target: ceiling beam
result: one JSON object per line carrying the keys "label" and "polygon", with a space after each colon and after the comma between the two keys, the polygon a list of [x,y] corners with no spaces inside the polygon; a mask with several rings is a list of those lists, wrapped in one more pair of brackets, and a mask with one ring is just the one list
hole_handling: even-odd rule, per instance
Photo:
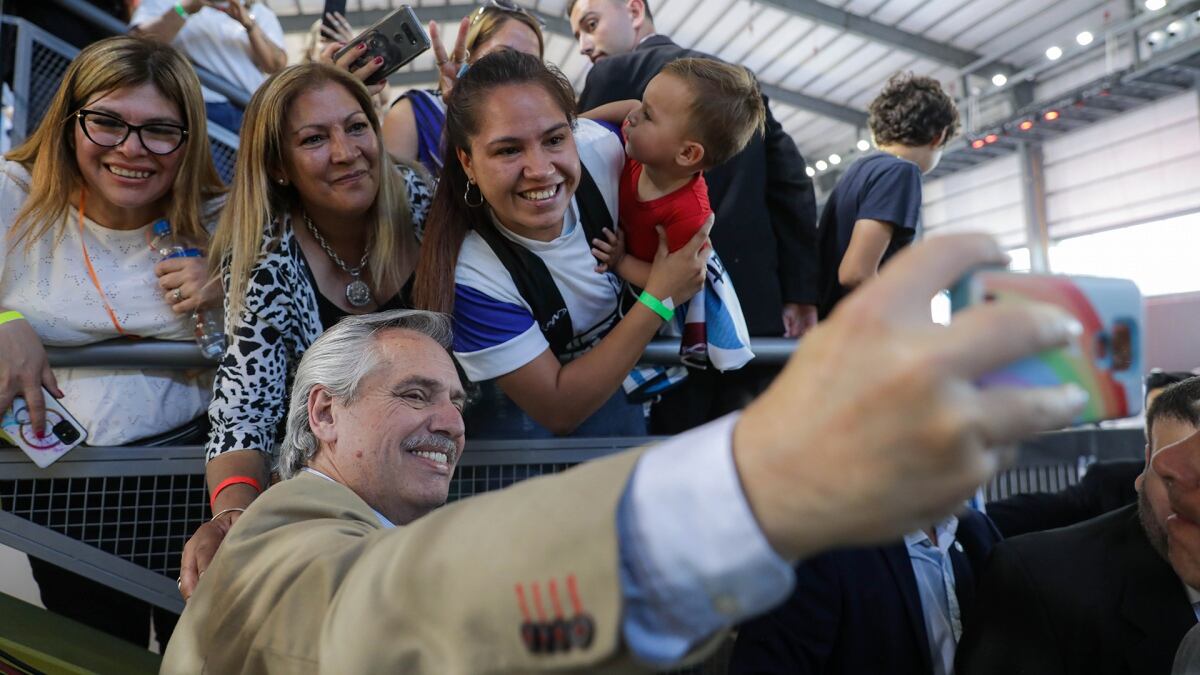
{"label": "ceiling beam", "polygon": [[761,0],[764,4],[776,7],[796,16],[841,29],[889,46],[902,49],[920,56],[961,69],[968,67],[981,58],[979,54],[909,32],[838,8],[816,0]]}
{"label": "ceiling beam", "polygon": [[867,125],[867,112],[861,110],[816,97],[791,90],[760,82],[760,87],[763,93],[771,100],[784,103],[798,108],[846,123],[856,127],[865,129]]}

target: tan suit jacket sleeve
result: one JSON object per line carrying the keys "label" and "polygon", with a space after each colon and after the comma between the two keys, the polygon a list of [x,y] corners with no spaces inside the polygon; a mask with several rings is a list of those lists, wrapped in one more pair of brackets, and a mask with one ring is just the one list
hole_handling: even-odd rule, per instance
{"label": "tan suit jacket sleeve", "polygon": [[[163,661],[163,673],[428,673],[436,675],[541,672],[580,668],[592,672],[637,670],[621,645],[616,508],[640,453],[630,452],[446,506],[404,527],[384,531],[367,505],[343,486],[305,473],[268,490],[234,526],[182,616]],[[586,613],[595,629],[584,647],[535,654],[521,638],[526,622],[551,622],[560,614],[567,620]]]}

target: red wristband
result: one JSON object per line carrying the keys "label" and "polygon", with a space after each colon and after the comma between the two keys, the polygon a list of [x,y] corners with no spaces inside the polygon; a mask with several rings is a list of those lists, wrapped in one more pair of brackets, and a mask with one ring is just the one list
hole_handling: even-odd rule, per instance
{"label": "red wristband", "polygon": [[215,512],[215,502],[219,494],[226,488],[236,484],[246,484],[254,488],[257,492],[262,493],[262,488],[259,482],[253,478],[246,476],[233,476],[224,480],[213,490],[210,500],[210,509]]}

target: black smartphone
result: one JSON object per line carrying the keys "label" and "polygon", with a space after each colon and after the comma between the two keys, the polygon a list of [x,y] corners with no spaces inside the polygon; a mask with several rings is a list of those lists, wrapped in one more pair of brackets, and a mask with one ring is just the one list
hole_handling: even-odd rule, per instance
{"label": "black smartphone", "polygon": [[377,57],[383,57],[384,61],[382,67],[365,80],[365,84],[372,85],[384,81],[386,77],[430,48],[432,43],[411,6],[403,5],[363,31],[334,55],[335,60],[364,43],[366,47],[350,67],[355,70]]}
{"label": "black smartphone", "polygon": [[336,35],[338,31],[338,27],[330,23],[330,14],[337,13],[345,17],[346,13],[347,0],[325,0],[324,7],[322,14],[322,23],[332,34]]}

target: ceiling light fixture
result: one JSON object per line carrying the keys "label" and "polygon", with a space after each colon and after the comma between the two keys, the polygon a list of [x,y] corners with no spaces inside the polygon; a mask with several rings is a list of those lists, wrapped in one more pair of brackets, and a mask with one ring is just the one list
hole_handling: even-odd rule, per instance
{"label": "ceiling light fixture", "polygon": [[816,169],[819,171],[824,171],[828,168],[828,164],[823,160],[818,160],[815,164]]}
{"label": "ceiling light fixture", "polygon": [[1004,86],[1007,82],[1007,77],[1002,73],[997,73],[992,76],[991,80],[995,87],[1000,87]]}
{"label": "ceiling light fixture", "polygon": [[1082,31],[1075,38],[1077,43],[1081,46],[1086,46],[1090,44],[1094,41],[1094,37],[1092,33],[1088,31]]}
{"label": "ceiling light fixture", "polygon": [[856,146],[859,151],[864,152],[869,151],[871,146],[869,141],[865,139],[861,139],[857,142]]}
{"label": "ceiling light fixture", "polygon": [[829,156],[828,160],[831,165],[839,165],[843,159],[836,153]]}
{"label": "ceiling light fixture", "polygon": [[1057,120],[1060,116],[1060,112],[1053,110],[1051,110],[1046,112],[1043,116],[1046,121],[1052,121]]}
{"label": "ceiling light fixture", "polygon": [[1056,46],[1050,46],[1045,52],[1046,58],[1052,61],[1055,61],[1062,57],[1063,51],[1060,47]]}
{"label": "ceiling light fixture", "polygon": [[1149,11],[1157,11],[1165,7],[1167,3],[1166,0],[1145,0],[1144,4],[1145,8]]}

